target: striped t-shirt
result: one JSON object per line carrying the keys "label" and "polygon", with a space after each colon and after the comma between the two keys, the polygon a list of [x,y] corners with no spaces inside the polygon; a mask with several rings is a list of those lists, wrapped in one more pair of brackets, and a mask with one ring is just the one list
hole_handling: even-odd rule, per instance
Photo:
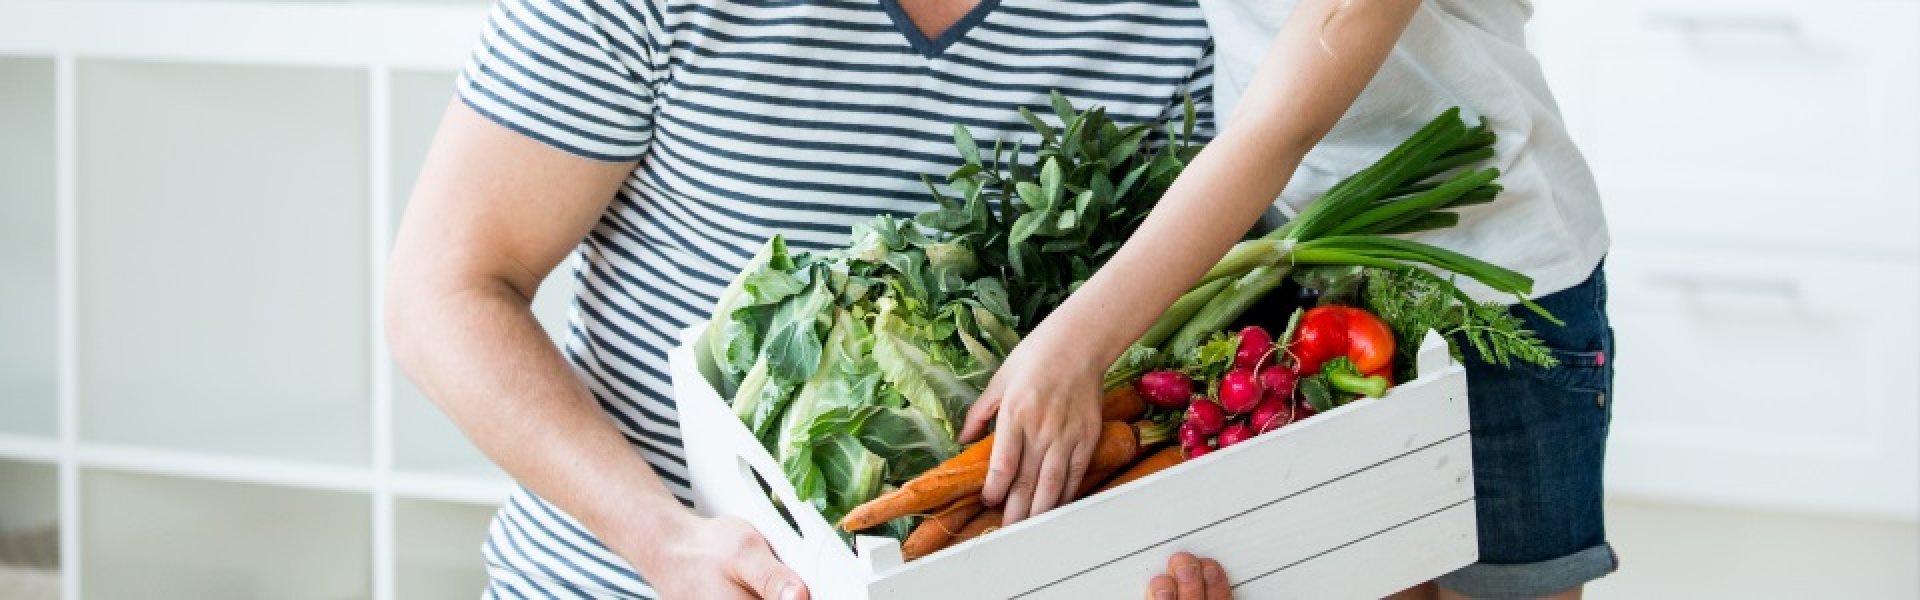
{"label": "striped t-shirt", "polygon": [[[684,499],[688,490],[665,353],[685,326],[707,316],[716,295],[766,238],[780,232],[799,250],[843,246],[851,225],[883,212],[905,217],[933,206],[920,176],[948,172],[957,165],[951,125],[963,122],[980,140],[1038,141],[1016,109],[1042,106],[1057,89],[1081,107],[1102,103],[1116,122],[1151,122],[1173,117],[1188,94],[1201,103],[1202,133],[1208,131],[1211,60],[1206,24],[1193,0],[984,0],[946,33],[930,39],[917,31],[894,0],[500,0],[458,85],[459,97],[470,107],[505,127],[577,156],[606,161],[637,161],[637,167],[573,257],[575,289],[566,354],[599,403],[674,492]],[[496,517],[485,546],[493,597],[650,597],[652,592],[628,565],[560,509],[521,489]]]}

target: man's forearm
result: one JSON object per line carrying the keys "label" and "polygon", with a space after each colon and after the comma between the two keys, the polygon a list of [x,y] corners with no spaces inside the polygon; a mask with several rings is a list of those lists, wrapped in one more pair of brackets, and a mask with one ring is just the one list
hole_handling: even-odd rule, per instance
{"label": "man's forearm", "polygon": [[643,534],[651,538],[683,526],[691,514],[682,507],[604,413],[542,331],[528,308],[528,295],[503,282],[495,284],[398,284],[391,286],[387,329],[397,360],[417,384],[443,408],[477,446],[518,481],[579,520],[614,549],[633,561],[647,562],[646,545],[630,538]]}

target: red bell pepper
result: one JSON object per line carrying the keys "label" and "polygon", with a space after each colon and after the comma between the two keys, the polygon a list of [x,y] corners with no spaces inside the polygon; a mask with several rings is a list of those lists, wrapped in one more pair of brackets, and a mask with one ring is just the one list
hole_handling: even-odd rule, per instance
{"label": "red bell pepper", "polygon": [[1349,358],[1359,373],[1374,373],[1390,369],[1395,349],[1395,343],[1392,331],[1381,319],[1362,309],[1343,306],[1320,306],[1307,311],[1302,317],[1289,350],[1292,357],[1298,362],[1297,371],[1301,373],[1319,373],[1324,362],[1339,357]]}

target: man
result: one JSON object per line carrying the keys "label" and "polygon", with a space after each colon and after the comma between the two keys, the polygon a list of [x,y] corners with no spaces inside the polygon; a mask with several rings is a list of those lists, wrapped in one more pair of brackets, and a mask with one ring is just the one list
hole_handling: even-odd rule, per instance
{"label": "man", "polygon": [[[504,0],[496,7],[427,157],[394,248],[387,292],[388,333],[396,357],[409,374],[521,488],[495,518],[485,548],[492,597],[802,598],[806,591],[749,526],[735,519],[698,517],[686,508],[687,484],[664,354],[684,326],[706,315],[717,292],[760,243],[777,232],[804,250],[842,244],[850,225],[878,213],[911,214],[931,205],[919,176],[952,169],[951,124],[964,123],[983,139],[1015,139],[1028,129],[1015,112],[1059,90],[1080,105],[1103,104],[1118,122],[1161,121],[1190,94],[1210,122],[1208,33],[1191,0],[1076,1],[1048,0]],[[569,253],[575,257],[576,294],[565,355],[548,344],[527,307],[537,282]],[[1059,477],[1063,466],[1013,481],[1004,502],[1038,513],[1054,502],[1033,496],[1038,477]],[[1212,597],[1180,576],[1215,573],[1195,562],[1171,570],[1188,597]],[[1029,440],[1029,451],[1043,453],[1063,436]]]}

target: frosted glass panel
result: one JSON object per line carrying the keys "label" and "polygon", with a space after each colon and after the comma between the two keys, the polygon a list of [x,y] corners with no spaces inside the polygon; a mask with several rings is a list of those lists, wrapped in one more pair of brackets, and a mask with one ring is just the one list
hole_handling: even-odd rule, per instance
{"label": "frosted glass panel", "polygon": [[452,72],[398,71],[392,73],[389,88],[390,99],[391,147],[390,152],[393,207],[393,225],[397,227],[412,189],[419,169],[441,118],[452,99],[456,74]]}
{"label": "frosted glass panel", "polygon": [[487,579],[480,550],[495,507],[412,500],[397,500],[395,506],[396,598],[477,598],[485,586]]}
{"label": "frosted glass panel", "polygon": [[53,69],[51,59],[0,58],[0,432],[53,436],[56,431],[56,370],[55,219],[53,101]]}
{"label": "frosted glass panel", "polygon": [[290,600],[364,598],[370,596],[370,499],[364,495],[100,471],[82,473],[82,587],[88,599],[183,599],[206,600],[272,598]]}
{"label": "frosted glass panel", "polygon": [[0,461],[0,596],[12,600],[54,600],[59,597],[57,471],[49,464]]}
{"label": "frosted glass panel", "polygon": [[306,460],[366,463],[369,444],[369,299],[365,73],[358,70],[186,65],[83,61],[79,66],[80,389],[83,438]]}
{"label": "frosted glass panel", "polygon": [[[393,73],[390,85],[392,131],[390,152],[394,225],[398,226],[425,154],[441,118],[453,96],[456,73],[433,71],[401,71]],[[396,466],[402,470],[488,477],[504,477],[403,373],[395,381]],[[572,282],[569,266],[563,264],[543,281],[533,301],[533,312],[557,345],[563,339]]]}
{"label": "frosted glass panel", "polygon": [[395,465],[398,470],[447,475],[456,475],[498,479],[504,476],[419,389],[402,374],[396,377],[394,406],[395,448]]}

